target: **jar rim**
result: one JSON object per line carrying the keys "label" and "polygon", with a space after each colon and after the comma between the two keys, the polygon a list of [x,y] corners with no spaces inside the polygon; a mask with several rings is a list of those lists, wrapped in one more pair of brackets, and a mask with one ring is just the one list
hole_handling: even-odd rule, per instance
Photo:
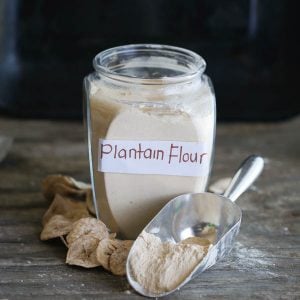
{"label": "jar rim", "polygon": [[[193,51],[178,47],[166,45],[154,44],[128,44],[130,45],[119,46],[107,49],[97,54],[93,60],[93,64],[95,71],[103,75],[112,79],[129,83],[140,84],[166,84],[184,82],[189,81],[203,73],[206,67],[206,62],[202,57]],[[141,57],[156,57],[156,59],[167,59],[170,61],[169,66],[171,68],[173,59],[173,68],[180,66],[181,72],[175,74],[159,76],[163,74],[157,74],[157,77],[139,76],[133,72],[131,73],[121,72],[123,64],[137,58]],[[146,69],[152,67],[151,63],[143,67]],[[156,65],[163,70],[164,66]],[[147,63],[147,58],[143,60]],[[176,59],[177,65],[175,62]]]}

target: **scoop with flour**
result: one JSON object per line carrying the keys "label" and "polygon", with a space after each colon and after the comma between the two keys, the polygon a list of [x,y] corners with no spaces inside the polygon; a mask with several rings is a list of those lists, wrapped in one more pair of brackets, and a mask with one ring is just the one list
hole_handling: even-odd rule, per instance
{"label": "scoop with flour", "polygon": [[[220,259],[229,253],[233,245],[234,240],[238,233],[241,221],[242,213],[240,209],[234,202],[242,193],[246,191],[259,175],[263,168],[264,162],[261,157],[253,155],[246,159],[233,178],[223,196],[210,193],[185,194],[172,199],[154,218],[144,229],[133,245],[128,256],[126,268],[128,281],[137,292],[148,297],[160,297],[171,293],[180,288],[193,278],[212,266]],[[208,238],[207,234],[211,233],[206,230],[212,226],[215,230],[215,236]],[[204,244],[201,238],[205,235],[209,242]],[[201,243],[197,242],[200,237]]]}

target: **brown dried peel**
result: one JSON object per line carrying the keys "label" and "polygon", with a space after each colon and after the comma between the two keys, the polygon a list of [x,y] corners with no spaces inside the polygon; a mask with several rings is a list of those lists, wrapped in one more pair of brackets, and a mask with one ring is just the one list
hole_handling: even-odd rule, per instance
{"label": "brown dried peel", "polygon": [[41,233],[40,238],[42,241],[47,240],[59,237],[67,234],[72,228],[72,221],[68,219],[62,215],[54,215],[45,225]]}
{"label": "brown dried peel", "polygon": [[89,216],[86,202],[87,198],[92,196],[90,185],[77,181],[71,177],[59,175],[50,175],[43,181],[42,186],[44,196],[49,200],[53,200],[49,208],[44,215],[42,222],[44,227],[40,237],[42,241],[45,240],[60,237],[68,249],[66,260],[67,264],[90,268],[102,266],[116,275],[125,275],[126,271],[126,263],[127,257],[133,242],[129,240],[124,241],[116,239],[116,233],[111,233],[103,222]]}
{"label": "brown dried peel", "polygon": [[100,264],[97,259],[96,256],[96,249],[98,245],[99,241],[98,239],[93,236],[89,235],[85,235],[78,239],[71,244],[70,243],[69,248],[67,253],[66,262],[67,264],[81,266],[87,268],[91,268],[95,267],[100,266]]}
{"label": "brown dried peel", "polygon": [[66,218],[74,222],[84,217],[90,216],[89,215],[89,214],[85,203],[70,199],[57,194],[49,208],[44,215],[42,220],[42,224],[44,225],[55,215],[62,215]]}
{"label": "brown dried peel", "polygon": [[82,182],[77,181],[71,177],[60,175],[48,175],[42,182],[42,191],[46,199],[51,200],[55,197],[56,193],[57,194],[79,200],[85,200],[87,193],[91,188],[91,186]]}
{"label": "brown dried peel", "polygon": [[112,254],[118,247],[121,241],[116,239],[107,238],[103,238],[99,243],[96,252],[97,259],[105,269],[110,270],[109,263],[109,259]]}
{"label": "brown dried peel", "polygon": [[93,236],[99,240],[99,241],[105,238],[109,238],[109,233],[108,229],[105,224],[101,221],[94,218],[88,217],[86,218],[82,218],[73,224],[72,230],[71,230],[66,239],[67,239],[68,244],[71,244],[79,238],[85,235],[89,235]]}
{"label": "brown dried peel", "polygon": [[52,203],[49,208],[44,215],[42,222],[44,226],[43,230],[40,236],[41,240],[46,240],[58,237],[64,235],[68,234],[72,228],[72,224],[83,217],[89,216],[85,203],[80,202],[65,198],[60,195],[56,195]]}
{"label": "brown dried peel", "polygon": [[127,240],[126,241],[122,241],[117,248],[111,255],[109,259],[109,265],[110,269],[113,274],[121,276],[126,275],[126,263],[129,252],[133,243],[133,241]]}

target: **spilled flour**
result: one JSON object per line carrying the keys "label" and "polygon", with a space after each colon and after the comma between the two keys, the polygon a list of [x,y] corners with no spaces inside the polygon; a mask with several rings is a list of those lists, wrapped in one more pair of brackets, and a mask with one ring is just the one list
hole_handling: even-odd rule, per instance
{"label": "spilled flour", "polygon": [[209,240],[205,238],[197,237],[189,238],[176,244],[168,242],[163,242],[157,237],[144,231],[137,239],[129,260],[129,264],[131,269],[131,273],[133,277],[144,289],[153,294],[157,294],[175,289],[192,272],[195,267],[205,256],[211,244]]}

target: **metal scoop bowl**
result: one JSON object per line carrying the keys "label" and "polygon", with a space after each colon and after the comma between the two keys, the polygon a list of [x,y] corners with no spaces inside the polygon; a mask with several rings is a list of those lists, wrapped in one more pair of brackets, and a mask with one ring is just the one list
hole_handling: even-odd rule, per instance
{"label": "metal scoop bowl", "polygon": [[136,243],[134,243],[128,256],[126,267],[127,278],[131,286],[140,294],[149,297],[161,297],[169,294],[180,288],[193,278],[212,266],[223,257],[228,254],[233,246],[234,241],[239,231],[242,215],[241,210],[234,202],[242,193],[246,191],[261,173],[264,165],[263,157],[252,155],[244,161],[230,183],[223,196],[211,193],[203,193],[187,194],[181,195],[169,201],[154,218],[144,229],[147,233],[151,233],[160,238],[162,242],[168,242],[177,243],[189,237],[201,236],[203,229],[207,226],[214,226],[216,229],[216,235],[213,244],[204,258],[180,284],[172,290],[156,294],[147,290],[136,281],[133,276],[130,264],[132,253]]}

